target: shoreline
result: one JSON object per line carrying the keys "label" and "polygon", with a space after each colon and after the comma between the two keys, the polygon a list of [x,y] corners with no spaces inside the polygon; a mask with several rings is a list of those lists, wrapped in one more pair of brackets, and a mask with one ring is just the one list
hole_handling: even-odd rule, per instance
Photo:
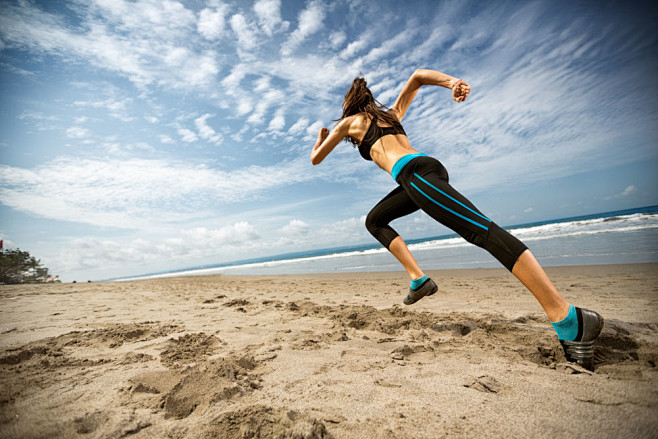
{"label": "shoreline", "polygon": [[[185,274],[186,272],[167,273],[147,276],[163,276],[134,279],[128,277],[127,280],[119,279],[97,280],[88,283],[125,283],[184,278],[205,278],[209,277],[264,278],[295,277],[322,278],[326,276],[339,278],[374,277],[380,275],[384,277],[394,277],[400,275],[406,276],[405,271],[401,268],[396,270],[324,272],[269,274],[214,273],[195,273]],[[584,269],[588,271],[600,269],[604,271],[610,269],[614,270],[618,269],[624,271],[633,267],[643,270],[647,266],[655,266],[658,270],[658,262],[632,262],[628,263],[607,263],[589,264],[541,265],[550,276],[550,272],[554,271],[558,274],[563,271],[578,270]],[[463,272],[470,276],[480,271],[500,271],[508,273],[506,269],[499,265],[495,267],[482,266],[478,267],[429,269],[423,271],[437,275],[445,274],[456,275]],[[71,284],[74,282],[62,282],[62,284]],[[89,282],[75,282],[79,284],[84,284]]]}
{"label": "shoreline", "polygon": [[594,373],[566,362],[551,327],[536,299],[503,267],[428,271],[440,287],[438,293],[409,307],[401,305],[409,284],[405,272],[326,273],[295,275],[205,275],[118,282],[0,286],[0,413],[0,437],[104,438],[109,437],[261,437],[292,436],[350,438],[522,437],[588,436],[596,432],[597,437],[647,437],[658,434],[658,369],[658,263],[547,267],[546,272],[569,302],[601,312],[607,322],[597,347]]}
{"label": "shoreline", "polygon": [[[650,234],[657,224],[650,218],[657,218],[658,206],[645,206],[635,208],[517,224],[503,227],[525,242],[530,242],[538,245],[533,251],[541,261],[542,250],[547,250],[542,265],[590,265],[615,263],[607,257],[613,254],[619,263],[658,262],[655,246],[646,246],[645,242],[655,242],[657,236]],[[219,274],[233,271],[244,272],[248,270],[264,273],[273,273],[272,267],[287,267],[288,272],[308,272],[310,266],[322,266],[322,260],[333,260],[338,268],[352,273],[352,267],[341,265],[346,259],[359,260],[375,258],[374,266],[391,262],[397,267],[397,263],[382,246],[372,242],[362,244],[278,254],[215,264],[207,264],[141,274],[103,279],[109,281],[137,280],[185,275]],[[482,258],[471,245],[453,232],[441,235],[405,240],[412,251],[418,251],[417,257],[428,251],[437,251],[447,246],[451,248],[452,260],[447,262],[439,253],[434,253],[442,262],[437,267],[435,257],[424,261],[423,266],[441,269],[450,267],[477,268],[472,262]],[[573,249],[550,247],[566,238],[570,242],[583,236],[591,237],[582,246],[595,246],[588,251],[573,253]],[[601,233],[626,234],[617,245],[602,244],[608,251],[602,251],[601,243],[597,243],[596,235]],[[638,231],[649,235],[629,242],[629,230]],[[492,258],[488,259],[487,267],[500,267],[499,263]],[[646,253],[645,258],[637,258],[637,252]],[[330,266],[324,264],[323,272]],[[274,268],[274,271],[287,271]],[[577,243],[576,248],[583,249]]]}

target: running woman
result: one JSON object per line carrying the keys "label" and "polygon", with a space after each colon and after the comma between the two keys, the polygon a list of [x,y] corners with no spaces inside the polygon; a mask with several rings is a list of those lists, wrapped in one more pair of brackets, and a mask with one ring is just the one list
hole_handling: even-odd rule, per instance
{"label": "running woman", "polygon": [[410,105],[421,86],[433,85],[451,89],[455,102],[464,102],[472,88],[464,81],[434,70],[419,69],[412,74],[392,107],[388,109],[375,100],[364,78],[355,78],[344,99],[342,115],[333,129],[320,128],[311,156],[312,165],[320,164],[343,139],[357,146],[362,157],[373,162],[392,176],[398,186],[373,207],[366,219],[366,229],[398,259],[409,275],[411,282],[409,293],[403,301],[408,306],[424,297],[434,294],[438,288],[435,282],[426,276],[397,232],[389,225],[393,220],[410,214],[420,209],[437,221],[453,230],[469,242],[487,250],[527,287],[541,304],[557,334],[567,359],[591,370],[594,344],[602,329],[604,320],[598,313],[572,305],[561,296],[531,252],[522,242],[500,227],[476,208],[473,204],[450,185],[447,171],[439,161],[412,148],[401,123]]}

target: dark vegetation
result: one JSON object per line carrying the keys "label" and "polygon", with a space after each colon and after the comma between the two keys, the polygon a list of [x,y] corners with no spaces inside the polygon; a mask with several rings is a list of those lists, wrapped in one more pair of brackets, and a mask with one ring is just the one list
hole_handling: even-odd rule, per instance
{"label": "dark vegetation", "polygon": [[19,249],[4,249],[0,251],[0,283],[8,284],[25,283],[38,283],[58,281],[57,277],[53,278],[50,274],[48,268],[41,265],[41,262],[26,251],[22,251]]}

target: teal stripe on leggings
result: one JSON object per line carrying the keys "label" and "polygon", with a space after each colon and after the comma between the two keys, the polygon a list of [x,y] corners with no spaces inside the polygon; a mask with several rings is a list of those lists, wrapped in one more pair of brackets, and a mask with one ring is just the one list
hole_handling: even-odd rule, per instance
{"label": "teal stripe on leggings", "polygon": [[485,230],[488,230],[488,227],[478,223],[456,212],[433,199],[419,188],[412,182],[410,184],[419,192],[435,204],[457,216]]}
{"label": "teal stripe on leggings", "polygon": [[493,222],[491,220],[474,210],[457,200],[438,188],[433,185],[424,179],[420,176],[418,174],[414,173],[414,175],[426,184],[438,192],[452,200],[468,210],[478,216],[484,219],[489,222]]}

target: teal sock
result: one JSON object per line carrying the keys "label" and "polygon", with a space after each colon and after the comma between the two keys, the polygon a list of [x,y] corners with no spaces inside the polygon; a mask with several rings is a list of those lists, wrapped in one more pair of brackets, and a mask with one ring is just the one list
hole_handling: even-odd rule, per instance
{"label": "teal sock", "polygon": [[412,290],[416,290],[418,288],[429,278],[426,275],[416,280],[411,280],[411,288]]}
{"label": "teal sock", "polygon": [[560,340],[569,341],[573,341],[576,339],[578,332],[578,320],[575,307],[572,305],[570,305],[568,313],[566,317],[562,320],[558,322],[551,322],[551,324],[555,329]]}

